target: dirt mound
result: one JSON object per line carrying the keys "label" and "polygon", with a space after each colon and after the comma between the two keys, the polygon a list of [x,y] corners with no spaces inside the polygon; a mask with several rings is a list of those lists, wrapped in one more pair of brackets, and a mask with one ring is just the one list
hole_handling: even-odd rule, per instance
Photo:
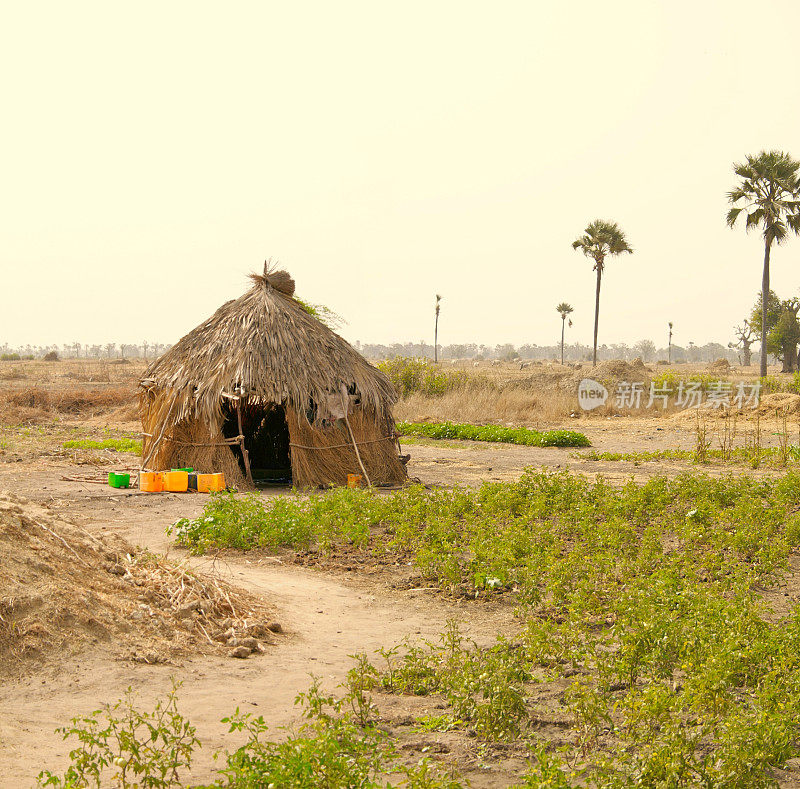
{"label": "dirt mound", "polygon": [[255,597],[235,590],[221,580],[196,576],[185,568],[168,563],[153,554],[138,551],[118,537],[100,539],[54,515],[50,510],[0,491],[0,675],[19,673],[48,660],[78,653],[92,645],[139,662],[158,663],[194,651],[228,651],[241,648],[239,656],[265,650],[263,644],[271,642],[270,623],[273,612]]}
{"label": "dirt mound", "polygon": [[643,382],[649,379],[649,371],[640,358],[636,357],[631,363],[621,360],[611,360],[599,363],[593,370],[587,371],[586,377],[590,377],[595,380],[604,381],[618,381]]}
{"label": "dirt mound", "polygon": [[757,410],[762,415],[774,415],[776,411],[785,411],[789,414],[796,414],[800,413],[800,395],[786,392],[777,392],[764,395],[760,399],[759,405]]}
{"label": "dirt mound", "polygon": [[729,361],[723,358],[719,358],[714,361],[708,365],[708,370],[714,373],[727,374],[730,370],[731,366]]}
{"label": "dirt mound", "polygon": [[572,387],[573,378],[575,374],[573,369],[559,365],[552,365],[533,371],[528,375],[503,381],[500,390],[543,390],[563,388],[566,381],[568,389]]}
{"label": "dirt mound", "polygon": [[680,410],[673,414],[670,418],[676,420],[691,421],[723,418],[730,414],[749,419],[757,416],[774,418],[784,412],[788,415],[800,415],[800,395],[786,392],[778,392],[764,395],[760,398],[759,406],[755,409],[748,406],[738,410],[734,405],[721,408],[711,408],[705,407]]}

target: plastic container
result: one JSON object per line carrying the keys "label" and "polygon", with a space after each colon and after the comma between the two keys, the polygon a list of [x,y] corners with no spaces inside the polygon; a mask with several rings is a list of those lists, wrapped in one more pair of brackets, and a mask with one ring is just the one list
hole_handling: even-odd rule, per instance
{"label": "plastic container", "polygon": [[170,492],[186,492],[188,489],[188,472],[181,470],[163,472],[164,482],[164,490]]}
{"label": "plastic container", "polygon": [[198,492],[213,492],[225,490],[225,481],[223,473],[213,473],[211,474],[197,474],[197,488]]}
{"label": "plastic container", "polygon": [[164,478],[162,472],[146,472],[140,472],[139,481],[139,487],[142,492],[162,492],[164,489]]}
{"label": "plastic container", "polygon": [[108,477],[108,483],[111,487],[118,488],[128,488],[130,485],[130,473],[125,473],[109,472]]}
{"label": "plastic container", "polygon": [[359,474],[347,474],[347,488],[357,488],[362,486],[362,481],[363,477]]}
{"label": "plastic container", "polygon": [[183,468],[172,468],[171,471],[175,472],[180,471],[184,471],[188,473],[191,473],[195,470],[191,467],[187,467]]}

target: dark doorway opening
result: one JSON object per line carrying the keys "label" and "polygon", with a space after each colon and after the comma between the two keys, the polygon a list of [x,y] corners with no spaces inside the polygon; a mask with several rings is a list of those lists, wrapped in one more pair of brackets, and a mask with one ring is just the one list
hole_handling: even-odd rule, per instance
{"label": "dark doorway opening", "polygon": [[[242,428],[254,483],[258,486],[291,484],[292,478],[288,427],[284,407],[278,404],[254,404],[242,402]],[[234,438],[239,435],[238,421],[235,403],[231,404],[226,402],[223,408],[223,435],[227,438]],[[244,475],[246,471],[240,445],[233,445],[231,448]]]}

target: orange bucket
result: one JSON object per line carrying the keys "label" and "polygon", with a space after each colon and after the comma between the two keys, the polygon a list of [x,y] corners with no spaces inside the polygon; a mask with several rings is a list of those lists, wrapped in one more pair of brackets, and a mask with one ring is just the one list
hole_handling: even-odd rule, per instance
{"label": "orange bucket", "polygon": [[146,472],[142,471],[139,476],[139,487],[142,492],[162,492],[164,488],[163,474],[159,472]]}
{"label": "orange bucket", "polygon": [[164,484],[164,490],[170,492],[186,492],[188,489],[188,472],[184,471],[169,471],[163,472]]}
{"label": "orange bucket", "polygon": [[197,474],[197,488],[198,492],[213,492],[225,490],[225,481],[223,473],[212,473],[210,474]]}
{"label": "orange bucket", "polygon": [[358,474],[347,474],[347,488],[356,488],[361,487],[362,483],[362,475]]}

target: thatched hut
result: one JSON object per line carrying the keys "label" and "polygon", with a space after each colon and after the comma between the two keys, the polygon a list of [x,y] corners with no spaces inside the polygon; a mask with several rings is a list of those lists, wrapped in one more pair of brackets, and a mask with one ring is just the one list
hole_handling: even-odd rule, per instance
{"label": "thatched hut", "polygon": [[225,304],[149,366],[140,382],[140,403],[144,437],[142,467],[148,471],[189,466],[204,471],[223,471],[228,481],[241,486],[271,480],[309,486],[346,483],[348,473],[360,474],[373,484],[397,484],[408,478],[399,454],[392,409],[397,396],[389,380],[294,298],[294,280],[284,271],[270,271],[265,264],[264,275],[252,274],[253,287],[239,298]]}

